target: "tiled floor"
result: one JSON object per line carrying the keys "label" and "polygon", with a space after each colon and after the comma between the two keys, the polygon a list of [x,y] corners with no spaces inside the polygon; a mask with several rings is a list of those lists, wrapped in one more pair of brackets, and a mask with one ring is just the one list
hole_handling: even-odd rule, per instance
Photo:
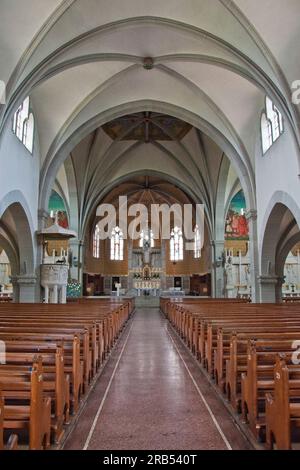
{"label": "tiled floor", "polygon": [[66,449],[131,450],[165,450],[238,449],[248,449],[248,445],[236,427],[231,417],[185,348],[171,330],[157,309],[138,309],[131,325],[124,333],[122,339],[113,353],[103,373],[90,396],[77,425],[65,444]]}

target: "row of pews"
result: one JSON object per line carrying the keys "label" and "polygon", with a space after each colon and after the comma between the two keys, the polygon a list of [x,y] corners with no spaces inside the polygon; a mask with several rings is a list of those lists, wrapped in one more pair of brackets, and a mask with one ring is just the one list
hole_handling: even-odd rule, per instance
{"label": "row of pews", "polygon": [[300,439],[300,304],[252,304],[237,300],[197,299],[176,300],[161,298],[161,310],[198,360],[210,379],[214,381],[220,392],[229,402],[233,410],[242,422],[247,424],[250,431],[257,441],[265,443],[266,448],[290,450]]}
{"label": "row of pews", "polygon": [[125,324],[134,310],[134,299],[127,299],[122,301],[106,299],[98,300],[82,300],[64,305],[26,304],[0,304],[0,449],[28,448],[32,450],[49,449],[52,444],[58,445],[62,442],[65,431],[80,407],[81,402],[86,395]]}

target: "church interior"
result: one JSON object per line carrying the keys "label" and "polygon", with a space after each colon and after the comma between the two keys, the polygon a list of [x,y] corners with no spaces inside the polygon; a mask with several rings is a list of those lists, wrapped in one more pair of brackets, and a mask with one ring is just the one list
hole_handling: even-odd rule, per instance
{"label": "church interior", "polygon": [[[151,0],[25,0],[2,0],[0,14],[0,450],[273,450],[300,450],[300,117],[299,0]],[[189,208],[191,234],[187,234],[184,220]],[[170,215],[166,232],[162,229],[165,213]],[[149,214],[146,223],[142,216],[142,209]]]}

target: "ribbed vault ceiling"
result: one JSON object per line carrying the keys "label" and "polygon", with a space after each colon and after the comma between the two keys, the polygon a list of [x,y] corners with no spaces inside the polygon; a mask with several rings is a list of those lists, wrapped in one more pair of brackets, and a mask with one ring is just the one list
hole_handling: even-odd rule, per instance
{"label": "ribbed vault ceiling", "polygon": [[[0,130],[6,126],[10,127],[12,114],[25,96],[30,94],[36,119],[38,133],[41,175],[41,207],[47,207],[47,199],[61,164],[76,149],[88,142],[91,146],[75,164],[77,168],[87,162],[87,155],[94,154],[84,174],[92,173],[89,187],[80,177],[78,183],[89,194],[99,193],[107,182],[124,176],[124,172],[141,171],[147,166],[149,171],[166,172],[180,180],[203,198],[209,210],[213,210],[216,174],[209,168],[213,159],[210,155],[215,144],[217,155],[225,153],[230,160],[244,188],[249,207],[255,206],[255,154],[259,139],[252,129],[257,128],[266,92],[272,98],[284,115],[286,125],[292,129],[297,144],[299,143],[298,110],[290,104],[290,83],[300,77],[300,63],[296,46],[300,39],[299,19],[300,13],[300,0],[184,0],[113,0],[109,2],[102,0],[2,0],[0,23],[0,61],[1,79],[7,83],[7,104],[0,109]],[[198,128],[189,132],[179,141],[154,138],[151,152],[140,147],[150,139],[145,126],[136,129],[140,136],[134,135],[134,147],[131,141],[121,141],[119,132],[113,139],[98,132],[102,125],[132,113],[155,113],[171,116]],[[145,70],[144,65],[145,56],[153,58],[153,69]],[[100,154],[102,171],[109,159],[104,182],[96,156]],[[139,159],[142,151],[144,156],[144,164]],[[192,146],[199,152],[193,153]],[[210,144],[204,147],[209,138]]]}

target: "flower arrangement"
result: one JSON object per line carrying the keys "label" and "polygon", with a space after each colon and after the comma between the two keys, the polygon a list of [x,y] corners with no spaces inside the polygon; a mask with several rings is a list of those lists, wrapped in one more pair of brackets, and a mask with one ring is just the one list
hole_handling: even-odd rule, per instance
{"label": "flower arrangement", "polygon": [[81,284],[76,280],[73,279],[69,281],[67,285],[67,297],[72,298],[77,298],[81,297]]}

